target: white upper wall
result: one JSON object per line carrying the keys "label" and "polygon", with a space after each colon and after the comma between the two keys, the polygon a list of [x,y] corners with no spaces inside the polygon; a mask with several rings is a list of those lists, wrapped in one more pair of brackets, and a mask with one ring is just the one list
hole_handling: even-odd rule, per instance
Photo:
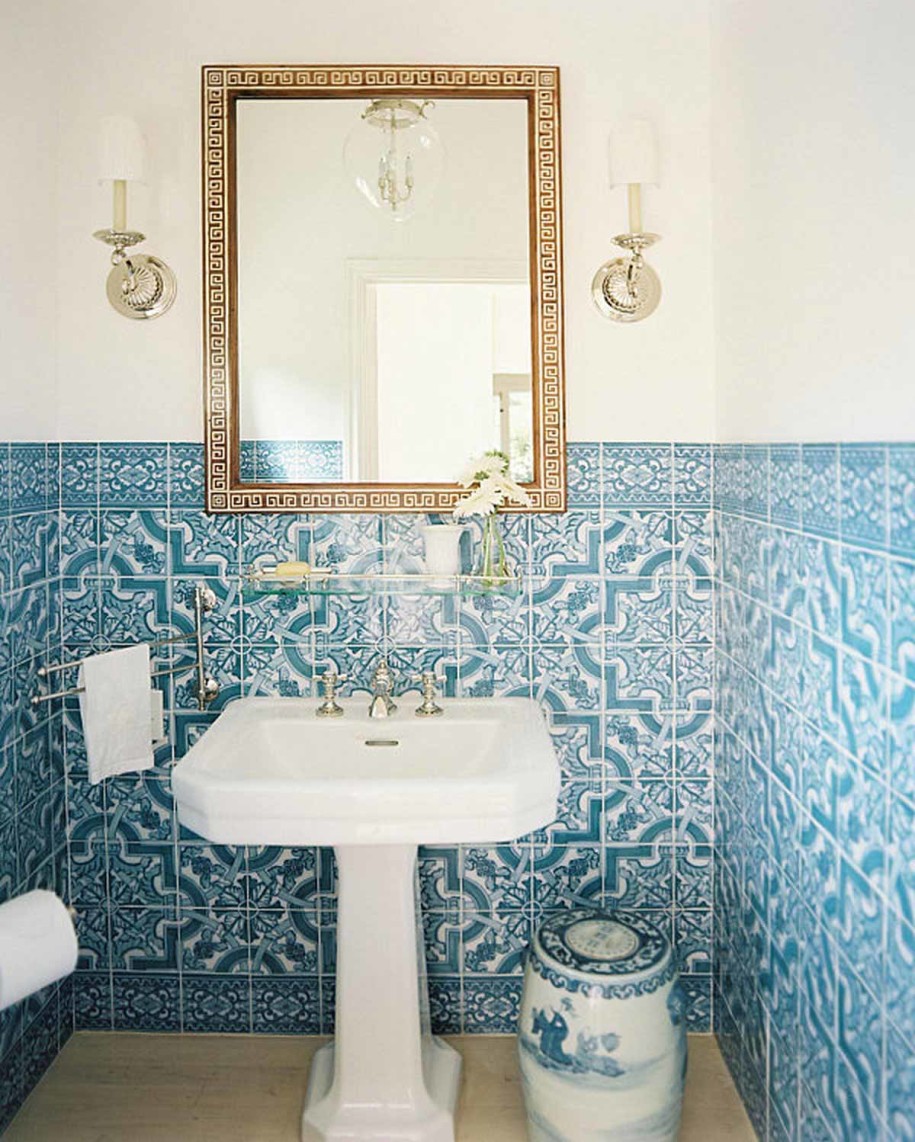
{"label": "white upper wall", "polygon": [[[199,142],[199,67],[206,62],[334,62],[545,63],[561,67],[569,439],[708,439],[714,423],[710,265],[708,0],[640,0],[499,0],[430,0],[419,8],[413,0],[352,0],[337,4],[280,0],[161,0],[149,5],[125,5],[122,0],[54,0],[59,14],[53,38],[61,47],[60,215],[56,256],[60,279],[59,321],[60,435],[73,439],[200,438],[202,433]],[[132,322],[114,314],[104,296],[107,253],[90,235],[110,221],[108,190],[95,184],[95,140],[98,118],[116,110],[136,117],[147,134],[150,182],[131,193],[128,221],[150,235],[145,249],[164,258],[178,274],[179,295],[173,311],[153,322]],[[612,122],[634,116],[654,119],[662,141],[662,187],[645,193],[645,223],[665,239],[650,255],[666,291],[658,313],[640,325],[622,327],[600,317],[590,299],[590,279],[612,252],[611,237],[626,228],[625,192],[607,186],[607,138]],[[33,106],[41,84],[20,85],[20,108]],[[8,6],[20,24],[29,5]]]}
{"label": "white upper wall", "polygon": [[[0,251],[0,440],[42,440],[56,436],[55,381],[56,290],[58,255],[55,227],[57,194],[57,67],[53,53],[56,34],[51,6],[39,0],[0,5],[0,216],[3,220]],[[79,288],[73,275],[69,288]]]}
{"label": "white upper wall", "polygon": [[915,148],[911,145],[915,104],[915,6],[901,2],[869,4],[845,0],[771,0],[749,3],[713,0],[713,111],[712,115],[718,420],[721,440],[915,439],[915,321],[911,312],[915,295]]}

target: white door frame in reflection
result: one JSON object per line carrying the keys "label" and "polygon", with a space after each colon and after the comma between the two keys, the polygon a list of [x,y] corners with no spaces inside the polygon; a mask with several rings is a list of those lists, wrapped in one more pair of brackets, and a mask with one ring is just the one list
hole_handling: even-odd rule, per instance
{"label": "white door frame in reflection", "polygon": [[[380,478],[403,483],[420,477],[408,469],[413,460],[405,458],[398,464],[386,458],[397,451],[397,439],[405,432],[413,439],[438,428],[446,456],[436,456],[426,478],[447,480],[459,472],[469,456],[500,445],[498,426],[492,414],[495,375],[506,371],[505,353],[511,353],[515,372],[526,375],[529,389],[531,370],[527,263],[505,259],[351,259],[346,268],[350,345],[349,425],[350,441],[343,454],[352,458],[347,478],[376,481]],[[496,346],[495,316],[490,312],[488,329],[478,328],[470,320],[460,329],[464,337],[461,355],[454,360],[442,360],[438,371],[394,409],[384,401],[385,416],[378,400],[378,374],[379,330],[377,304],[379,287],[400,286],[456,287],[448,293],[459,303],[463,287],[485,287],[479,301],[492,307],[499,287],[521,287],[525,294],[523,329],[510,330],[522,345],[504,346],[507,336],[500,337],[501,358]],[[458,393],[449,387],[449,379],[477,382],[482,400],[474,403],[465,387]],[[436,329],[424,329],[417,314],[416,357],[424,341],[435,341]],[[413,345],[401,348],[404,366],[409,366]],[[475,433],[469,431],[470,423],[479,426]],[[476,344],[485,335],[487,344]]]}

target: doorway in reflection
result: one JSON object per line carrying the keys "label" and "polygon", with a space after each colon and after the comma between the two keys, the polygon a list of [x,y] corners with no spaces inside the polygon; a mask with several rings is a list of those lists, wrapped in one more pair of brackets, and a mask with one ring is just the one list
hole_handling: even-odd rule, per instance
{"label": "doorway in reflection", "polygon": [[371,279],[356,275],[356,287],[362,294],[357,309],[361,316],[353,380],[351,434],[342,451],[351,479],[411,483],[422,481],[452,482],[471,456],[498,447],[510,455],[512,476],[521,481],[532,479],[531,361],[528,286],[526,280],[506,280],[494,271],[490,280],[457,280],[453,270],[447,277],[421,277],[414,271],[407,280],[376,266]]}

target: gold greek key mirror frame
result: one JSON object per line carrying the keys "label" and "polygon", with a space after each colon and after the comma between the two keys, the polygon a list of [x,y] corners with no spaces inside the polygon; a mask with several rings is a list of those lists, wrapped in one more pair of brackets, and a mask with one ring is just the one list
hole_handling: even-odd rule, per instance
{"label": "gold greek key mirror frame", "polygon": [[564,511],[566,496],[565,459],[559,69],[550,67],[354,66],[219,65],[202,68],[204,377],[206,500],[209,512],[449,512],[463,492],[453,484],[341,483],[241,483],[237,335],[235,151],[236,105],[239,99],[378,98],[395,94],[410,98],[519,98],[527,101],[534,479],[526,485],[532,502],[528,512]]}

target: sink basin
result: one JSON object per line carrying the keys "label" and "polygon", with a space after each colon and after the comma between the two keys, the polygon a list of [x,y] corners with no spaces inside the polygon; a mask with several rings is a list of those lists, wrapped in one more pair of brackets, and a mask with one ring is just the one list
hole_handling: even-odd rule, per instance
{"label": "sink basin", "polygon": [[336,1038],[313,1057],[302,1121],[302,1142],[454,1142],[454,1110],[459,1086],[460,1055],[431,1035],[416,878],[417,844],[507,841],[553,820],[560,774],[544,719],[536,702],[519,698],[446,700],[442,717],[416,718],[415,701],[405,696],[389,718],[369,719],[367,698],[342,700],[342,718],[317,719],[314,699],[252,698],[235,701],[173,769],[173,784],[179,821],[216,844],[334,845],[339,871]]}
{"label": "sink basin", "polygon": [[527,698],[450,700],[442,717],[418,718],[414,714],[415,701],[405,697],[388,719],[369,719],[367,698],[341,700],[342,718],[318,719],[311,699],[247,698],[234,702],[174,769],[173,781],[180,821],[211,841],[228,844],[312,845],[484,842],[511,839],[553,819],[559,773],[539,706]]}

